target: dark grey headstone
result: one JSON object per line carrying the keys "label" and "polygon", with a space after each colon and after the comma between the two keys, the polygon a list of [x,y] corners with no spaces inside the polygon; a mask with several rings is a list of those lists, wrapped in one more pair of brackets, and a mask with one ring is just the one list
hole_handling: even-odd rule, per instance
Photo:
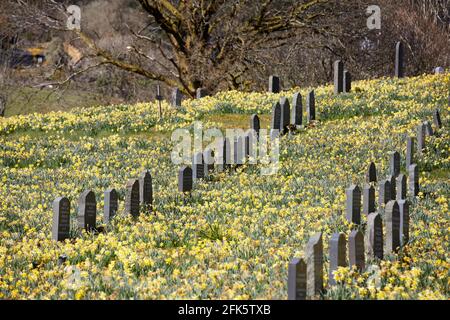
{"label": "dark grey headstone", "polygon": [[396,190],[397,194],[396,196],[396,200],[399,200],[406,199],[407,193],[407,179],[405,175],[404,174],[400,174],[396,179]]}
{"label": "dark grey headstone", "polygon": [[315,120],[316,120],[315,103],[315,93],[313,89],[312,91],[308,93],[306,100],[306,106],[307,122],[309,123]]}
{"label": "dark grey headstone", "polygon": [[245,162],[246,157],[245,152],[245,136],[241,135],[239,135],[236,139],[234,145],[234,163],[238,166],[243,165]]}
{"label": "dark grey headstone", "polygon": [[112,219],[117,213],[118,209],[118,195],[116,190],[114,189],[109,189],[104,192],[104,215],[103,219],[105,224],[109,223]]}
{"label": "dark grey headstone", "polygon": [[409,189],[410,195],[414,197],[418,195],[419,193],[419,173],[417,164],[412,164],[409,168],[408,170],[409,174],[408,181],[409,179]]}
{"label": "dark grey headstone", "polygon": [[396,177],[392,176],[388,176],[387,179],[390,183],[390,200],[395,200],[396,198]]}
{"label": "dark grey headstone", "polygon": [[81,195],[79,199],[79,205],[77,219],[79,228],[89,231],[95,230],[96,226],[97,204],[94,192],[90,190],[85,190]]}
{"label": "dark grey headstone", "polygon": [[375,184],[377,181],[377,176],[376,167],[374,163],[372,161],[369,165],[368,171],[367,174],[367,182],[370,183],[374,182]]}
{"label": "dark grey headstone", "polygon": [[173,107],[178,108],[182,106],[182,100],[183,96],[181,92],[178,88],[174,88],[172,92],[172,105]]}
{"label": "dark grey headstone", "polygon": [[307,296],[312,297],[320,294],[323,290],[323,250],[322,233],[320,232],[311,237],[307,244],[306,248],[307,270]]}
{"label": "dark grey headstone", "polygon": [[435,111],[434,109],[433,116],[433,120],[434,124],[438,129],[442,128],[442,123],[440,114],[438,109],[436,109]]}
{"label": "dark grey headstone", "polygon": [[290,106],[289,101],[286,97],[282,97],[280,100],[281,110],[281,114],[280,125],[282,133],[288,132],[287,131],[288,129],[287,128],[290,124]]}
{"label": "dark grey headstone", "polygon": [[346,257],[346,239],[344,234],[340,233],[333,233],[330,239],[329,246],[329,285],[333,285],[337,284],[334,278],[333,272],[337,270],[338,267],[343,267],[347,266]]}
{"label": "dark grey headstone", "polygon": [[400,241],[401,245],[405,245],[409,240],[409,223],[410,219],[409,210],[409,202],[406,200],[402,200],[398,201],[400,217]]}
{"label": "dark grey headstone", "polygon": [[273,76],[273,75],[269,77],[269,92],[274,93],[279,93],[281,89],[280,88],[280,80],[278,76]]}
{"label": "dark grey headstone", "polygon": [[390,200],[386,205],[385,211],[386,229],[386,250],[385,250],[387,254],[392,253],[397,251],[400,246],[400,214],[398,202],[395,200]]}
{"label": "dark grey headstone", "polygon": [[365,185],[363,189],[363,214],[368,215],[371,213],[375,212],[375,190],[374,186],[370,185]]}
{"label": "dark grey headstone", "polygon": [[395,76],[398,78],[403,78],[404,76],[404,47],[402,42],[398,42],[396,45],[396,49],[395,68]]}
{"label": "dark grey headstone", "polygon": [[131,215],[134,217],[138,217],[140,213],[140,184],[138,179],[129,179],[126,186],[125,207],[125,214],[127,215]]}
{"label": "dark grey headstone", "polygon": [[381,217],[379,213],[370,213],[367,219],[366,234],[365,242],[366,250],[369,258],[374,258],[383,259],[383,230],[382,221]]}
{"label": "dark grey headstone", "polygon": [[426,137],[427,136],[432,136],[434,135],[434,131],[433,131],[431,123],[429,121],[425,121],[423,124],[425,128]]}
{"label": "dark grey headstone", "polygon": [[209,95],[209,94],[206,88],[198,88],[196,91],[196,98],[199,99],[200,99]]}
{"label": "dark grey headstone", "polygon": [[288,271],[288,300],[306,300],[307,278],[307,268],[306,264],[303,259],[293,258],[289,264]]}
{"label": "dark grey headstone", "polygon": [[415,138],[413,137],[407,137],[407,141],[406,160],[406,170],[408,170],[410,165],[412,165],[414,162],[415,144]]}
{"label": "dark grey headstone", "polygon": [[52,235],[52,239],[56,241],[63,241],[70,237],[70,201],[65,197],[60,197],[55,199],[53,203],[53,212]]}
{"label": "dark grey headstone", "polygon": [[359,225],[361,222],[361,189],[356,185],[352,185],[347,189],[346,190],[346,216],[348,221]]}
{"label": "dark grey headstone", "polygon": [[424,124],[422,122],[417,128],[417,150],[419,154],[422,154],[425,147],[425,145],[426,133]]}
{"label": "dark grey headstone", "polygon": [[334,64],[334,90],[335,94],[343,93],[344,89],[344,83],[343,85],[344,77],[344,66],[342,61],[341,60],[337,60]]}
{"label": "dark grey headstone", "polygon": [[157,85],[157,89],[156,100],[158,101],[162,101],[163,99],[163,97],[161,93],[160,85]]}
{"label": "dark grey headstone", "polygon": [[245,152],[244,151],[245,158],[250,158],[256,159],[257,157],[257,153],[256,155],[257,149],[257,140],[258,140],[256,131],[250,130],[245,134],[244,139],[244,144],[245,144],[244,148]]}
{"label": "dark grey headstone", "polygon": [[179,192],[188,192],[192,191],[193,183],[193,173],[192,169],[188,166],[184,166],[180,168],[178,175],[178,188]]}
{"label": "dark grey headstone", "polygon": [[256,132],[257,136],[259,136],[260,128],[260,120],[258,116],[259,115],[254,114],[251,116],[250,125],[250,129],[252,129]]}
{"label": "dark grey headstone", "polygon": [[344,77],[344,91],[345,93],[349,93],[351,92],[352,84],[352,77],[350,72],[349,71],[345,71],[344,74],[343,79]]}
{"label": "dark grey headstone", "polygon": [[356,266],[359,271],[363,271],[365,268],[365,258],[364,235],[360,231],[354,230],[349,234],[349,267]]}
{"label": "dark grey headstone", "polygon": [[209,148],[207,148],[204,150],[203,157],[205,164],[205,176],[206,178],[209,174],[209,173],[214,171],[214,164],[215,160],[214,157],[214,153],[213,149]]}
{"label": "dark grey headstone", "polygon": [[291,118],[291,124],[298,126],[302,125],[303,107],[301,94],[298,92],[294,94],[293,99],[293,104]]}
{"label": "dark grey headstone", "polygon": [[380,208],[386,204],[387,202],[391,200],[391,190],[390,181],[388,180],[384,180],[380,182],[379,187],[379,206]]}
{"label": "dark grey headstone", "polygon": [[151,211],[152,209],[153,201],[153,197],[152,178],[150,173],[147,169],[146,171],[142,172],[139,178],[139,182],[140,192],[139,190],[140,198],[140,205]]}
{"label": "dark grey headstone", "polygon": [[390,157],[390,175],[396,177],[400,174],[400,153],[396,151],[392,153]]}
{"label": "dark grey headstone", "polygon": [[271,129],[274,130],[281,130],[281,106],[278,102],[273,105],[272,110]]}
{"label": "dark grey headstone", "polygon": [[203,154],[202,152],[197,152],[193,157],[193,161],[192,165],[193,171],[193,180],[204,179],[205,175],[205,167],[204,163]]}

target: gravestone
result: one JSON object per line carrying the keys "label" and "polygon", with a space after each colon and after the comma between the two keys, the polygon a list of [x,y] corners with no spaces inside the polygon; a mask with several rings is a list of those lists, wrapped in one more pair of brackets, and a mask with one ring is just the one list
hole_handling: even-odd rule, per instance
{"label": "gravestone", "polygon": [[349,267],[356,266],[359,271],[363,271],[365,268],[365,257],[364,236],[360,231],[354,230],[349,234]]}
{"label": "gravestone", "polygon": [[407,141],[406,160],[406,170],[408,171],[410,164],[411,166],[414,162],[415,144],[415,138],[413,137],[407,137]]}
{"label": "gravestone", "polygon": [[445,69],[442,67],[436,67],[434,71],[435,71],[435,74],[443,74],[445,73]]}
{"label": "gravestone", "polygon": [[396,200],[401,200],[406,199],[407,193],[407,179],[405,175],[404,174],[400,174],[396,179],[396,192],[397,190]]}
{"label": "gravestone", "polygon": [[352,77],[350,72],[349,71],[345,71],[344,74],[343,79],[344,77],[344,91],[345,93],[349,93],[351,92],[352,84]]}
{"label": "gravestone", "polygon": [[303,109],[302,98],[301,93],[297,92],[296,92],[293,97],[293,105],[291,119],[291,124],[295,125],[296,126],[301,126],[302,124]]}
{"label": "gravestone", "polygon": [[224,164],[225,168],[230,168],[234,160],[233,157],[232,150],[232,146],[231,142],[229,138],[225,138],[224,141]]}
{"label": "gravestone", "polygon": [[244,136],[239,135],[236,139],[234,143],[234,162],[236,165],[237,166],[244,164],[245,156],[245,149]]}
{"label": "gravestone", "polygon": [[90,190],[86,190],[80,195],[78,213],[77,217],[78,223],[79,228],[84,229],[87,231],[91,231],[95,230],[96,226],[97,204],[94,192]]}
{"label": "gravestone", "polygon": [[274,139],[279,136],[279,135],[281,128],[281,106],[278,102],[273,105],[272,111],[271,130],[271,138]]}
{"label": "gravestone", "polygon": [[425,128],[425,132],[427,136],[433,136],[434,134],[431,124],[429,121],[425,121],[423,124]]}
{"label": "gravestone", "polygon": [[1,95],[0,96],[0,117],[4,117],[6,112],[6,98]]}
{"label": "gravestone", "polygon": [[157,89],[156,100],[158,101],[162,101],[163,99],[163,97],[161,93],[160,85],[157,85]]}
{"label": "gravestone", "polygon": [[272,93],[279,93],[281,89],[280,88],[280,80],[278,76],[275,76],[271,75],[269,79],[269,92]]}
{"label": "gravestone", "polygon": [[425,145],[426,133],[424,124],[422,122],[417,128],[417,152],[418,150],[419,154],[422,154],[425,147]]}
{"label": "gravestone", "polygon": [[340,233],[333,233],[330,239],[329,246],[329,285],[333,285],[337,284],[334,278],[333,272],[337,270],[338,267],[344,267],[347,265],[346,260],[346,239],[344,234]]}
{"label": "gravestone", "polygon": [[409,179],[409,189],[410,195],[414,197],[418,195],[419,193],[419,173],[417,164],[414,164],[410,166],[408,170],[409,174],[408,181]]}
{"label": "gravestone", "polygon": [[433,116],[433,120],[434,124],[438,129],[442,128],[442,123],[439,111],[437,108],[435,111],[434,109]]}
{"label": "gravestone", "polygon": [[344,77],[344,66],[342,61],[341,60],[337,60],[334,64],[334,90],[335,94],[343,93],[344,89],[343,85]]}
{"label": "gravestone", "polygon": [[361,222],[361,189],[356,185],[352,185],[347,189],[346,190],[346,213],[347,219],[348,221],[359,225]]}
{"label": "gravestone", "polygon": [[181,92],[178,88],[174,88],[172,92],[172,106],[176,108],[178,108],[182,106],[182,97],[183,97]]}
{"label": "gravestone", "polygon": [[180,168],[178,175],[178,188],[179,192],[188,192],[192,191],[193,183],[193,174],[192,169],[188,166],[184,166]]}
{"label": "gravestone", "polygon": [[367,222],[365,240],[366,251],[369,258],[374,258],[383,259],[383,231],[382,220],[380,214],[375,212],[370,214],[367,219]]}
{"label": "gravestone", "polygon": [[288,300],[306,300],[307,278],[307,268],[306,264],[303,259],[295,258],[290,261],[288,268]]}
{"label": "gravestone", "polygon": [[307,244],[306,248],[307,268],[307,296],[312,297],[320,294],[323,289],[323,252],[322,233],[320,232],[311,237]]}
{"label": "gravestone", "polygon": [[398,202],[394,200],[390,200],[386,205],[385,211],[386,231],[386,249],[385,251],[387,254],[392,253],[397,251],[400,246],[400,215]]}
{"label": "gravestone", "polygon": [[257,155],[256,153],[257,151],[257,135],[255,131],[251,130],[250,130],[245,134],[244,138],[244,142],[245,146],[244,150],[245,150],[244,154],[246,159],[250,158],[256,159]]}
{"label": "gravestone", "polygon": [[193,171],[193,180],[204,179],[205,175],[205,167],[204,163],[203,154],[202,152],[197,152],[193,157],[193,161],[192,165]]}
{"label": "gravestone", "polygon": [[409,240],[409,223],[410,219],[409,212],[409,202],[406,200],[400,200],[399,202],[398,200],[400,219],[400,243],[401,245],[405,245]]}
{"label": "gravestone", "polygon": [[150,173],[147,169],[146,171],[142,172],[139,178],[139,186],[140,188],[139,193],[140,201],[140,205],[151,211],[152,209],[153,199],[152,178]]}
{"label": "gravestone", "polygon": [[375,212],[375,190],[374,186],[370,185],[365,185],[363,189],[363,214],[368,215],[371,213]]}
{"label": "gravestone", "polygon": [[376,167],[373,161],[369,165],[367,176],[367,181],[369,184],[373,182],[375,183],[377,182],[377,178]]}
{"label": "gravestone", "polygon": [[392,176],[388,176],[387,179],[390,183],[390,200],[395,200],[396,198],[396,177]]}
{"label": "gravestone", "polygon": [[400,174],[400,156],[399,152],[396,151],[392,153],[390,157],[390,175],[396,177]]}
{"label": "gravestone", "polygon": [[260,128],[260,120],[258,116],[259,115],[254,114],[251,116],[250,125],[250,129],[254,130],[257,135],[258,136],[259,136]]}
{"label": "gravestone", "polygon": [[109,189],[104,192],[104,215],[103,219],[105,224],[109,223],[116,214],[118,210],[118,195],[116,190],[114,189]]}
{"label": "gravestone", "polygon": [[214,153],[213,149],[209,148],[206,148],[204,151],[203,157],[205,162],[205,176],[206,178],[209,174],[209,173],[214,171]]}
{"label": "gravestone", "polygon": [[131,215],[135,218],[139,216],[140,212],[140,184],[138,179],[129,179],[126,186],[125,207],[125,214],[127,215]]}
{"label": "gravestone", "polygon": [[209,95],[209,94],[206,88],[198,88],[196,91],[196,98],[199,99],[200,99]]}
{"label": "gravestone", "polygon": [[404,47],[402,42],[397,42],[396,47],[395,69],[395,76],[398,78],[403,78],[404,76]]}
{"label": "gravestone", "polygon": [[307,122],[309,123],[315,120],[316,120],[315,103],[315,94],[314,90],[313,90],[309,92],[306,99],[306,104]]}
{"label": "gravestone", "polygon": [[290,124],[290,106],[289,101],[286,97],[282,97],[280,100],[281,110],[281,116],[280,123],[281,121],[280,128],[281,126],[281,131],[283,134],[287,132],[288,129],[287,128]]}
{"label": "gravestone", "polygon": [[56,241],[63,241],[70,237],[70,201],[65,197],[60,197],[55,199],[53,203],[53,211],[52,234],[52,239]]}
{"label": "gravestone", "polygon": [[391,200],[391,190],[390,181],[388,180],[384,180],[380,182],[379,187],[379,206],[380,208],[386,204],[387,202]]}

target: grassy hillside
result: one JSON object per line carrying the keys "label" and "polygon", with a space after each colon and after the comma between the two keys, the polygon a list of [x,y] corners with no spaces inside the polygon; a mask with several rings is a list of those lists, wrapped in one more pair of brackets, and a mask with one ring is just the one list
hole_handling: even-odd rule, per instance
{"label": "grassy hillside", "polygon": [[[401,153],[404,173],[405,136],[416,135],[416,126],[424,120],[432,120],[433,109],[440,109],[444,127],[432,137],[428,137],[426,154],[419,158],[421,194],[411,202],[411,241],[398,255],[390,256],[380,263],[367,261],[368,271],[361,275],[343,268],[339,274],[340,284],[327,292],[323,298],[404,299],[449,298],[449,242],[450,140],[447,98],[449,94],[450,74],[396,80],[389,79],[355,82],[355,93],[333,96],[331,86],[316,88],[317,125],[302,130],[295,136],[281,138],[280,173],[272,176],[261,176],[255,166],[245,166],[229,173],[215,173],[210,180],[196,184],[190,198],[177,193],[177,167],[170,160],[172,130],[183,127],[191,128],[193,120],[201,120],[205,128],[247,128],[251,113],[262,115],[264,129],[269,126],[271,106],[282,96],[290,97],[299,89],[305,98],[307,89],[296,88],[282,94],[227,92],[199,100],[184,101],[182,110],[176,111],[166,104],[164,121],[158,120],[156,104],[146,104],[98,107],[67,112],[53,112],[0,119],[0,298],[153,299],[191,298],[195,299],[238,298],[287,299],[287,263],[295,256],[302,256],[307,239],[319,230],[324,232],[324,253],[328,256],[328,238],[334,232],[349,233],[352,227],[345,219],[345,189],[351,182],[363,185],[368,164],[375,161],[380,179],[388,175],[389,152],[396,150]],[[114,186],[120,193],[120,211],[123,211],[126,180],[137,177],[145,169],[150,169],[153,177],[155,215],[141,215],[137,222],[126,216],[117,216],[112,224],[105,226],[107,232],[96,236],[73,230],[76,240],[58,244],[51,240],[52,202],[57,196],[70,198],[72,218],[75,226],[78,196],[86,189],[92,189],[97,194],[98,210],[97,223],[102,224],[103,191]],[[64,253],[69,257],[64,264],[58,265],[58,257]],[[326,259],[324,275],[328,273]]]}

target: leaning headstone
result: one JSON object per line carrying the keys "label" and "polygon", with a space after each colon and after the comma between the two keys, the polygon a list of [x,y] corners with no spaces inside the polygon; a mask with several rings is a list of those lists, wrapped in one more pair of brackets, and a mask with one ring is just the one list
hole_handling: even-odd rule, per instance
{"label": "leaning headstone", "polygon": [[307,121],[309,123],[315,120],[316,120],[315,103],[315,93],[313,89],[312,91],[308,93],[306,101],[306,105]]}
{"label": "leaning headstone", "polygon": [[375,183],[377,182],[377,178],[376,167],[374,163],[372,161],[369,165],[369,166],[367,174],[367,182],[370,183],[374,182]]}
{"label": "leaning headstone", "polygon": [[346,260],[346,239],[344,234],[340,233],[333,233],[330,239],[329,246],[329,285],[333,285],[337,284],[334,278],[333,272],[337,270],[338,267],[344,267],[347,265]]}
{"label": "leaning headstone", "polygon": [[390,159],[390,175],[396,177],[400,174],[400,156],[399,152],[396,151],[392,153]]}
{"label": "leaning headstone", "polygon": [[375,212],[375,190],[374,186],[370,185],[365,185],[363,189],[363,214],[368,215],[371,213]]}
{"label": "leaning headstone", "polygon": [[398,78],[403,78],[404,76],[404,47],[402,42],[398,42],[396,45],[396,49],[395,68],[395,76]]}
{"label": "leaning headstone", "polygon": [[349,267],[356,266],[359,271],[363,271],[365,267],[365,259],[364,236],[360,231],[354,230],[349,234]]}
{"label": "leaning headstone", "polygon": [[142,172],[139,178],[139,182],[140,192],[139,190],[140,198],[140,205],[151,211],[152,210],[153,198],[152,178],[150,173],[147,169],[146,171]]}
{"label": "leaning headstone", "polygon": [[208,96],[208,90],[207,92],[206,88],[198,88],[196,91],[196,98],[199,99],[203,98],[204,97]]}
{"label": "leaning headstone", "polygon": [[386,229],[386,248],[385,252],[388,254],[391,253],[396,252],[400,245],[400,215],[398,202],[395,200],[390,200],[386,205],[385,211]]}
{"label": "leaning headstone", "polygon": [[345,93],[349,93],[351,92],[352,84],[352,77],[350,72],[349,71],[345,71],[344,74],[344,91]]}
{"label": "leaning headstone", "polygon": [[435,111],[434,109],[433,116],[433,120],[434,124],[438,129],[442,128],[442,123],[439,111],[437,108]]}
{"label": "leaning headstone", "polygon": [[359,225],[361,222],[361,189],[356,185],[352,185],[347,189],[346,190],[346,213],[347,219],[348,221]]}
{"label": "leaning headstone", "polygon": [[126,186],[125,207],[125,213],[126,215],[130,215],[134,217],[138,217],[140,213],[140,185],[139,180],[135,179],[129,179]]}
{"label": "leaning headstone", "polygon": [[390,200],[395,200],[396,198],[396,177],[392,176],[388,176],[387,179],[390,183]]}
{"label": "leaning headstone", "polygon": [[423,154],[422,153],[425,147],[426,131],[424,124],[422,122],[417,128],[417,152],[418,150],[419,154]]}
{"label": "leaning headstone", "polygon": [[409,240],[409,223],[410,219],[409,212],[409,202],[406,200],[402,200],[398,201],[400,217],[400,241],[401,245],[405,245]]}
{"label": "leaning headstone", "polygon": [[334,90],[335,94],[343,93],[344,89],[343,85],[344,77],[344,66],[342,61],[341,60],[337,60],[334,64]]}
{"label": "leaning headstone", "polygon": [[260,128],[260,120],[258,116],[259,115],[254,114],[251,116],[250,125],[250,129],[254,130],[257,135],[258,136],[259,136]]}
{"label": "leaning headstone", "polygon": [[290,261],[288,269],[288,300],[306,300],[307,278],[307,268],[306,264],[303,259],[294,258]]}
{"label": "leaning headstone", "polygon": [[311,237],[307,244],[306,248],[307,266],[307,296],[312,297],[320,294],[323,289],[323,252],[322,233],[320,232]]}
{"label": "leaning headstone", "polygon": [[269,92],[272,93],[279,93],[280,91],[280,80],[278,76],[275,76],[271,75],[269,79]]}
{"label": "leaning headstone", "polygon": [[53,203],[53,212],[52,235],[52,239],[56,241],[63,241],[70,237],[70,201],[65,197],[60,197],[55,199]]}
{"label": "leaning headstone", "polygon": [[206,148],[204,151],[203,157],[205,164],[205,177],[207,177],[213,170],[214,172],[214,153],[213,149],[209,148]]}
{"label": "leaning headstone", "polygon": [[366,250],[368,257],[373,258],[383,259],[383,230],[382,221],[381,217],[379,213],[372,213],[368,215],[367,221],[365,241]]}
{"label": "leaning headstone", "polygon": [[436,67],[434,71],[435,71],[435,74],[443,74],[445,73],[445,69],[442,67]]}
{"label": "leaning headstone", "polygon": [[116,190],[114,189],[109,189],[104,192],[104,214],[103,219],[105,224],[109,223],[116,214],[118,210],[118,195]]}
{"label": "leaning headstone", "polygon": [[414,162],[415,144],[415,138],[413,137],[407,137],[407,141],[406,160],[406,170],[408,171],[410,164],[411,166]]}
{"label": "leaning headstone", "polygon": [[431,124],[429,121],[425,121],[423,124],[425,128],[425,132],[427,136],[433,136],[434,134]]}
{"label": "leaning headstone", "polygon": [[418,195],[419,191],[419,173],[417,164],[414,164],[410,166],[408,170],[409,174],[408,181],[409,179],[409,189],[410,195],[414,197]]}
{"label": "leaning headstone", "polygon": [[388,180],[384,180],[380,182],[379,187],[379,206],[380,208],[386,204],[387,202],[391,200],[391,190],[390,181]]}
{"label": "leaning headstone", "polygon": [[293,104],[291,118],[291,124],[295,125],[296,126],[301,126],[302,124],[303,109],[302,98],[301,93],[297,92],[296,92],[293,97]]}
{"label": "leaning headstone", "polygon": [[281,125],[280,125],[282,133],[285,133],[287,130],[287,128],[290,124],[290,106],[289,101],[286,97],[282,97],[280,100],[281,110],[281,120],[280,118]]}
{"label": "leaning headstone", "polygon": [[406,199],[407,193],[407,179],[405,175],[404,174],[400,174],[396,179],[396,190],[397,194],[396,196],[396,200],[399,200]]}
{"label": "leaning headstone", "polygon": [[193,162],[192,166],[193,170],[193,180],[196,181],[194,180],[204,179],[205,169],[204,164],[203,153],[201,152],[197,152],[193,157]]}
{"label": "leaning headstone", "polygon": [[182,106],[182,95],[181,91],[177,88],[174,88],[172,92],[172,106],[176,108],[178,108]]}
{"label": "leaning headstone", "polygon": [[90,190],[85,190],[81,195],[79,199],[79,205],[77,219],[79,228],[89,231],[95,230],[96,226],[97,204],[94,192]]}
{"label": "leaning headstone", "polygon": [[192,169],[188,166],[184,166],[180,168],[178,175],[178,188],[179,192],[188,192],[192,191],[193,183],[193,174]]}

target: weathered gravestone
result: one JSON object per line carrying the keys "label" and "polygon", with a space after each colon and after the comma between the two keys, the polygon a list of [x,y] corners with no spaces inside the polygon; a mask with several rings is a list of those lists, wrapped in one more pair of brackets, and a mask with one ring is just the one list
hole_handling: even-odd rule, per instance
{"label": "weathered gravestone", "polygon": [[349,71],[345,71],[344,74],[343,79],[344,77],[344,91],[345,93],[349,93],[351,92],[352,84],[352,77],[350,72]]}
{"label": "weathered gravestone", "polygon": [[271,136],[272,138],[276,138],[279,134],[281,129],[281,106],[278,102],[274,104],[272,110],[271,129]]}
{"label": "weathered gravestone", "polygon": [[232,146],[231,142],[229,138],[225,138],[224,141],[224,164],[225,168],[230,168],[233,162]]}
{"label": "weathered gravestone", "polygon": [[396,198],[396,200],[399,200],[406,199],[407,193],[407,179],[405,175],[404,174],[400,174],[396,179],[396,185],[397,183],[396,189],[397,193]]}
{"label": "weathered gravestone", "polygon": [[368,215],[371,213],[375,212],[375,190],[374,186],[370,185],[365,185],[363,189],[363,214]]}
{"label": "weathered gravestone", "polygon": [[306,104],[307,122],[309,123],[315,120],[316,120],[315,103],[315,93],[313,89],[312,91],[308,93],[306,100]]}
{"label": "weathered gravestone", "polygon": [[442,128],[442,123],[439,111],[437,108],[435,111],[434,109],[433,116],[433,121],[435,125],[438,129]]}
{"label": "weathered gravestone", "polygon": [[335,271],[340,267],[344,267],[347,266],[346,259],[346,239],[344,234],[340,233],[333,233],[330,239],[329,246],[329,285],[335,285],[336,283],[333,273]]}
{"label": "weathered gravestone", "polygon": [[415,138],[413,137],[407,137],[407,141],[406,160],[406,170],[408,171],[410,164],[411,166],[414,162],[415,144]]}
{"label": "weathered gravestone", "polygon": [[129,179],[126,185],[125,208],[125,213],[126,215],[130,215],[134,217],[138,217],[140,213],[140,184],[138,179]]}
{"label": "weathered gravestone", "polygon": [[286,133],[288,131],[288,127],[290,124],[290,106],[289,101],[286,97],[282,97],[280,100],[281,110],[281,114],[280,125],[282,134]]}
{"label": "weathered gravestone", "polygon": [[341,60],[337,60],[334,64],[334,90],[335,94],[337,94],[342,93],[344,89],[343,85],[344,77],[344,66],[342,61]]}
{"label": "weathered gravestone", "polygon": [[390,183],[390,199],[388,200],[395,200],[396,198],[396,177],[392,176],[388,176],[387,179]]}
{"label": "weathered gravestone", "polygon": [[434,134],[431,123],[429,121],[425,121],[423,124],[425,128],[425,132],[427,136],[433,136]]}
{"label": "weathered gravestone", "polygon": [[376,167],[374,163],[372,161],[369,165],[368,171],[367,174],[367,181],[369,184],[373,182],[375,183],[377,182],[377,178]]}
{"label": "weathered gravestone", "polygon": [[142,172],[139,178],[139,185],[140,191],[139,189],[140,205],[142,206],[148,210],[152,210],[153,201],[153,197],[152,178],[150,173],[147,169],[146,171]]}
{"label": "weathered gravestone", "polygon": [[204,179],[205,175],[205,168],[204,164],[203,153],[201,152],[197,152],[193,157],[193,161],[192,165],[193,171],[193,180]]}
{"label": "weathered gravestone", "polygon": [[302,98],[301,93],[297,92],[296,92],[293,97],[293,105],[291,117],[291,124],[292,124],[296,126],[301,126],[302,124],[303,118],[302,120],[303,113],[303,109]]}
{"label": "weathered gravestone", "polygon": [[400,215],[398,202],[395,200],[390,200],[386,205],[385,211],[386,229],[386,251],[385,249],[386,255],[397,251],[400,246]]}
{"label": "weathered gravestone", "polygon": [[412,164],[409,168],[408,170],[409,174],[408,181],[409,179],[409,191],[411,195],[415,197],[416,196],[419,194],[419,173],[417,164]]}
{"label": "weathered gravestone", "polygon": [[178,175],[178,190],[181,192],[188,192],[192,191],[193,183],[193,174],[192,169],[188,166],[184,166],[180,168]]}
{"label": "weathered gravestone", "polygon": [[206,88],[198,88],[196,91],[196,98],[199,99],[200,99],[209,95],[209,94]]}
{"label": "weathered gravestone", "polygon": [[303,259],[295,258],[290,261],[288,268],[288,300],[306,300],[307,278],[307,268],[306,264]]}
{"label": "weathered gravestone", "polygon": [[386,204],[387,202],[391,200],[391,190],[390,181],[388,180],[384,180],[380,182],[379,187],[379,206],[380,208]]}
{"label": "weathered gravestone", "polygon": [[109,223],[116,214],[118,210],[118,195],[116,190],[114,189],[109,189],[104,192],[104,215],[103,219],[105,224]]}
{"label": "weathered gravestone", "polygon": [[85,190],[81,195],[79,199],[79,205],[77,219],[79,228],[84,229],[87,231],[91,231],[95,230],[96,226],[97,204],[94,192],[90,190]]}
{"label": "weathered gravestone", "polygon": [[395,67],[395,76],[398,78],[403,78],[404,76],[404,47],[402,42],[397,42],[396,47]]}
{"label": "weathered gravestone", "polygon": [[280,78],[277,76],[275,76],[273,75],[269,77],[269,92],[274,93],[279,93],[280,91]]}
{"label": "weathered gravestone", "polygon": [[60,197],[55,199],[53,203],[53,212],[52,235],[52,239],[56,241],[63,241],[70,237],[70,201],[65,197]]}
{"label": "weathered gravestone", "polygon": [[174,88],[172,92],[172,106],[176,108],[178,108],[182,106],[182,97],[183,97],[181,92],[178,88]]}
{"label": "weathered gravestone", "polygon": [[348,221],[353,223],[356,224],[360,224],[361,222],[361,189],[356,185],[352,185],[347,189],[346,190],[346,216]]}
{"label": "weathered gravestone", "polygon": [[417,128],[417,151],[420,153],[418,154],[422,154],[425,147],[426,131],[424,124],[422,122]]}
{"label": "weathered gravestone", "polygon": [[245,158],[253,159],[252,160],[252,164],[255,160],[256,162],[257,154],[257,141],[258,137],[256,131],[252,130],[247,130],[249,131],[245,134],[244,139],[245,149],[244,147],[245,153],[244,152]]}
{"label": "weathered gravestone", "polygon": [[320,232],[311,237],[306,247],[307,267],[307,296],[312,297],[320,294],[323,289],[323,250],[322,233]]}
{"label": "weathered gravestone", "polygon": [[396,151],[392,153],[390,157],[390,175],[396,177],[400,174],[400,156],[399,152]]}
{"label": "weathered gravestone", "polygon": [[406,200],[402,200],[398,201],[400,217],[400,243],[401,245],[405,245],[409,240],[409,223],[410,219],[409,212],[409,202]]}
{"label": "weathered gravestone", "polygon": [[206,148],[204,151],[203,157],[205,162],[205,177],[207,177],[208,176],[210,172],[214,171],[214,153],[213,149],[209,148]]}
{"label": "weathered gravestone", "polygon": [[382,221],[381,217],[379,213],[372,213],[368,215],[367,221],[365,241],[366,251],[369,258],[374,258],[383,259],[383,230]]}
{"label": "weathered gravestone", "polygon": [[234,162],[236,166],[240,166],[240,165],[244,164],[245,160],[245,149],[244,136],[240,135],[236,138],[236,139],[234,143]]}
{"label": "weathered gravestone", "polygon": [[250,129],[254,130],[257,135],[258,136],[259,136],[260,128],[260,120],[258,116],[259,115],[254,114],[251,116],[250,125]]}
{"label": "weathered gravestone", "polygon": [[365,259],[364,236],[360,231],[354,230],[349,234],[349,267],[356,266],[359,271],[363,271],[365,267]]}

